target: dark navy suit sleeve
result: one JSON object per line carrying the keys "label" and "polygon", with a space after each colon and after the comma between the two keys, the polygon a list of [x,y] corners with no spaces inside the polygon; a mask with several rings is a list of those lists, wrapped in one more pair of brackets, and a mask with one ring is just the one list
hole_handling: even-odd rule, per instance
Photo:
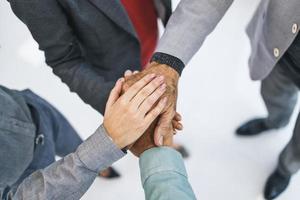
{"label": "dark navy suit sleeve", "polygon": [[54,73],[65,83],[67,84],[72,92],[76,92],[84,102],[90,104],[95,109],[103,114],[105,109],[105,105],[110,91],[114,84],[113,82],[107,80],[97,72],[95,70],[85,59],[81,51],[77,38],[69,24],[66,14],[57,1],[53,0],[9,0],[13,11],[21,21],[25,23],[29,29],[33,37],[38,43],[41,50],[45,52],[46,63],[52,68]]}

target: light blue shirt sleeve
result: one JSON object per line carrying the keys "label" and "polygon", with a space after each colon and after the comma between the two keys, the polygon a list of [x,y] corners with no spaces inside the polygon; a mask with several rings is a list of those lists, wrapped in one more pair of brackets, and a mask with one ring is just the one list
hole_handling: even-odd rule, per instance
{"label": "light blue shirt sleeve", "polygon": [[142,184],[145,192],[145,196],[146,200],[195,200],[196,198],[191,186],[189,183],[186,170],[181,156],[178,152],[171,148],[165,147],[156,147],[158,148],[153,148],[146,151],[141,155],[139,161],[141,176]]}

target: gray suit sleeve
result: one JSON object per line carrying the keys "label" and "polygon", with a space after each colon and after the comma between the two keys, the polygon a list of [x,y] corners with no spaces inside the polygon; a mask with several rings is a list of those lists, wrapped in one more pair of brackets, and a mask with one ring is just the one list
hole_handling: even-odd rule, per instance
{"label": "gray suit sleeve", "polygon": [[[206,38],[214,29],[218,23],[222,18],[228,9],[232,5],[233,0],[181,0],[175,11],[171,17],[168,23],[165,31],[162,37],[159,42],[158,46],[154,55],[154,61],[160,62],[168,62],[163,64],[175,63],[173,58],[167,59],[166,56],[170,55],[182,61],[182,63],[186,65],[201,46]],[[177,66],[181,71],[184,65],[180,67]]]}
{"label": "gray suit sleeve", "polygon": [[23,181],[18,188],[15,194],[8,193],[8,199],[13,199],[48,200],[46,199],[53,200],[60,199],[69,200],[80,199],[85,192],[86,192],[96,177],[99,171],[106,168],[116,161],[123,157],[125,155],[108,137],[103,126],[100,126],[94,134],[78,147],[77,151],[70,154],[58,161],[52,164],[46,168],[35,172]]}
{"label": "gray suit sleeve", "polygon": [[67,84],[72,92],[76,92],[84,102],[90,104],[95,109],[103,114],[105,109],[105,105],[110,91],[115,83],[110,81],[106,81],[105,78],[95,71],[93,66],[87,62],[82,54],[77,38],[69,24],[67,17],[61,6],[54,0],[9,0],[13,11],[20,20],[26,24],[33,37],[39,45],[40,50],[44,51],[47,64],[52,68],[54,73],[65,83]]}

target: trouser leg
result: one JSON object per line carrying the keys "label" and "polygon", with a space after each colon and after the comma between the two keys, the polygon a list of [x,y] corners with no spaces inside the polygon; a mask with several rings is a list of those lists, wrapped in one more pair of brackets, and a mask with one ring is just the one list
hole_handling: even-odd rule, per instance
{"label": "trouser leg", "polygon": [[71,124],[69,122],[61,113],[54,108],[52,107],[51,109],[53,112],[51,121],[52,120],[55,125],[55,130],[53,133],[53,138],[54,138],[56,154],[59,156],[63,157],[70,153],[74,152],[77,148],[82,142],[82,140]]}
{"label": "trouser leg", "polygon": [[298,93],[298,89],[295,85],[284,72],[282,68],[283,63],[279,62],[268,76],[268,77],[263,80],[261,86],[261,93],[268,112],[267,125],[272,128],[279,128],[287,125],[293,112],[295,106],[297,102]]}
{"label": "trouser leg", "polygon": [[289,175],[295,174],[300,168],[300,113],[298,116],[291,140],[289,142],[281,153],[279,159],[279,165],[278,167],[280,171],[284,174]]}
{"label": "trouser leg", "polygon": [[[280,170],[282,174],[291,175],[296,173],[300,168],[300,113],[299,113],[293,132],[293,136],[289,142],[281,153],[279,159],[278,169]],[[300,48],[300,36],[299,34],[280,61],[281,69],[286,75],[296,86],[300,87]],[[287,101],[284,103],[288,106],[285,107],[291,107],[291,102],[294,107],[294,101]],[[290,92],[291,97],[290,98],[294,97],[294,92]],[[292,90],[296,90],[296,94],[298,92],[298,88]]]}
{"label": "trouser leg", "polygon": [[38,118],[37,126],[39,131],[48,139],[51,143],[48,148],[54,149],[55,155],[61,156],[61,157],[66,155],[75,151],[78,146],[82,143],[82,140],[78,134],[71,125],[65,117],[53,106],[48,102],[39,96],[29,90],[25,90],[23,93],[26,100],[28,104],[36,110]]}

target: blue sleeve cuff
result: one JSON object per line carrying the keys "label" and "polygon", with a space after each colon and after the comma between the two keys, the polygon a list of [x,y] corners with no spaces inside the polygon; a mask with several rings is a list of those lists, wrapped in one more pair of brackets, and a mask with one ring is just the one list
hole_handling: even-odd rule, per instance
{"label": "blue sleeve cuff", "polygon": [[167,147],[155,147],[157,148],[152,148],[142,153],[140,157],[139,162],[141,174],[141,178],[143,186],[149,177],[157,173],[161,173],[163,172],[170,171],[175,172],[184,176],[187,178],[187,174],[183,161],[182,156],[175,150],[171,148]]}

